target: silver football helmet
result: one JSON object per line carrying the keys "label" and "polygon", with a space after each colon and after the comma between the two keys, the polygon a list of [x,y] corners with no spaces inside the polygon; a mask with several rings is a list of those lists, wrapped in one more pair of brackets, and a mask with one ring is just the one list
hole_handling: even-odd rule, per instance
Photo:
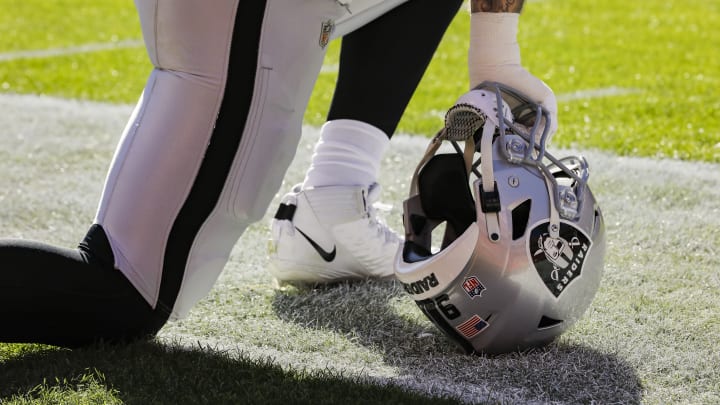
{"label": "silver football helmet", "polygon": [[[413,176],[409,198],[404,203],[405,244],[396,259],[395,274],[426,316],[466,352],[494,354],[546,345],[577,321],[591,304],[600,282],[606,245],[603,218],[597,203],[587,184],[589,169],[584,157],[570,156],[559,160],[546,151],[550,116],[537,104],[515,90],[498,83],[485,82],[459,99],[446,115],[445,126],[432,141]],[[443,238],[435,237],[438,247],[433,247],[432,232],[444,229]],[[445,140],[452,148],[446,153],[439,149]]]}

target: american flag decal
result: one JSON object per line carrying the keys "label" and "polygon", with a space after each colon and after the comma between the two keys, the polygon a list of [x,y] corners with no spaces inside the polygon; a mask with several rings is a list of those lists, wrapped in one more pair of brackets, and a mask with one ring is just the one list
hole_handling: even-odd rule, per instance
{"label": "american flag decal", "polygon": [[465,338],[469,339],[474,337],[486,328],[490,324],[477,315],[473,315],[472,317],[456,327],[456,328]]}

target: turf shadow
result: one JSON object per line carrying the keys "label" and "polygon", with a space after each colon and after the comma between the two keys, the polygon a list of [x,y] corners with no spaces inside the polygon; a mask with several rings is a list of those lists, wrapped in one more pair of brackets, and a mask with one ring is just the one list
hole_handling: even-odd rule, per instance
{"label": "turf shadow", "polygon": [[419,385],[436,393],[475,398],[479,402],[516,402],[619,403],[641,403],[643,388],[639,378],[630,364],[614,355],[603,353],[586,346],[555,343],[541,349],[496,356],[477,356],[464,354],[438,330],[421,316],[415,319],[398,313],[396,300],[410,299],[396,281],[370,281],[358,283],[343,283],[313,288],[278,291],[274,297],[273,308],[280,318],[304,326],[335,331],[382,354],[386,363],[399,369],[414,381],[411,385]]}
{"label": "turf shadow", "polygon": [[[53,403],[52,396],[48,396],[54,389],[66,392],[60,398],[68,400],[67,391],[77,393],[79,403],[98,403],[87,398],[96,394],[99,385],[101,402],[114,401],[129,404],[326,404],[342,403],[351,404],[384,403],[413,404],[438,403],[433,399],[392,387],[383,387],[358,380],[354,381],[328,371],[310,373],[303,370],[285,370],[268,360],[249,360],[241,355],[231,356],[224,352],[205,347],[188,348],[173,344],[162,344],[154,342],[143,342],[126,345],[98,346],[73,350],[40,347],[11,357],[0,364],[0,404],[18,395],[29,402]],[[97,387],[94,392],[88,393],[89,386]]]}

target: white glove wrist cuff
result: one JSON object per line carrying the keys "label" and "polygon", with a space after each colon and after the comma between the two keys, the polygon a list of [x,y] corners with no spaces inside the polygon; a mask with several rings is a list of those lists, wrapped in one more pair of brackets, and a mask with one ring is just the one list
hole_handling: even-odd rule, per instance
{"label": "white glove wrist cuff", "polygon": [[515,13],[494,13],[479,12],[471,14],[468,62],[470,81],[471,87],[479,84],[485,71],[490,67],[497,67],[505,65],[512,65],[521,66],[520,50],[517,38],[519,14]]}

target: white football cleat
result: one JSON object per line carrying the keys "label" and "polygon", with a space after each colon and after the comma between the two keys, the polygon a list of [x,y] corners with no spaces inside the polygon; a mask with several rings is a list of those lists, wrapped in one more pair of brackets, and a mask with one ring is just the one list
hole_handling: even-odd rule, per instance
{"label": "white football cleat", "polygon": [[269,249],[269,263],[268,270],[280,284],[288,282],[311,283],[327,283],[346,280],[391,277],[394,272],[394,259],[402,241],[399,236],[376,218],[372,203],[378,199],[381,189],[376,182],[367,187],[353,186],[337,186],[321,187],[302,190],[300,185],[296,185],[291,192],[285,195],[271,224],[272,232]]}

